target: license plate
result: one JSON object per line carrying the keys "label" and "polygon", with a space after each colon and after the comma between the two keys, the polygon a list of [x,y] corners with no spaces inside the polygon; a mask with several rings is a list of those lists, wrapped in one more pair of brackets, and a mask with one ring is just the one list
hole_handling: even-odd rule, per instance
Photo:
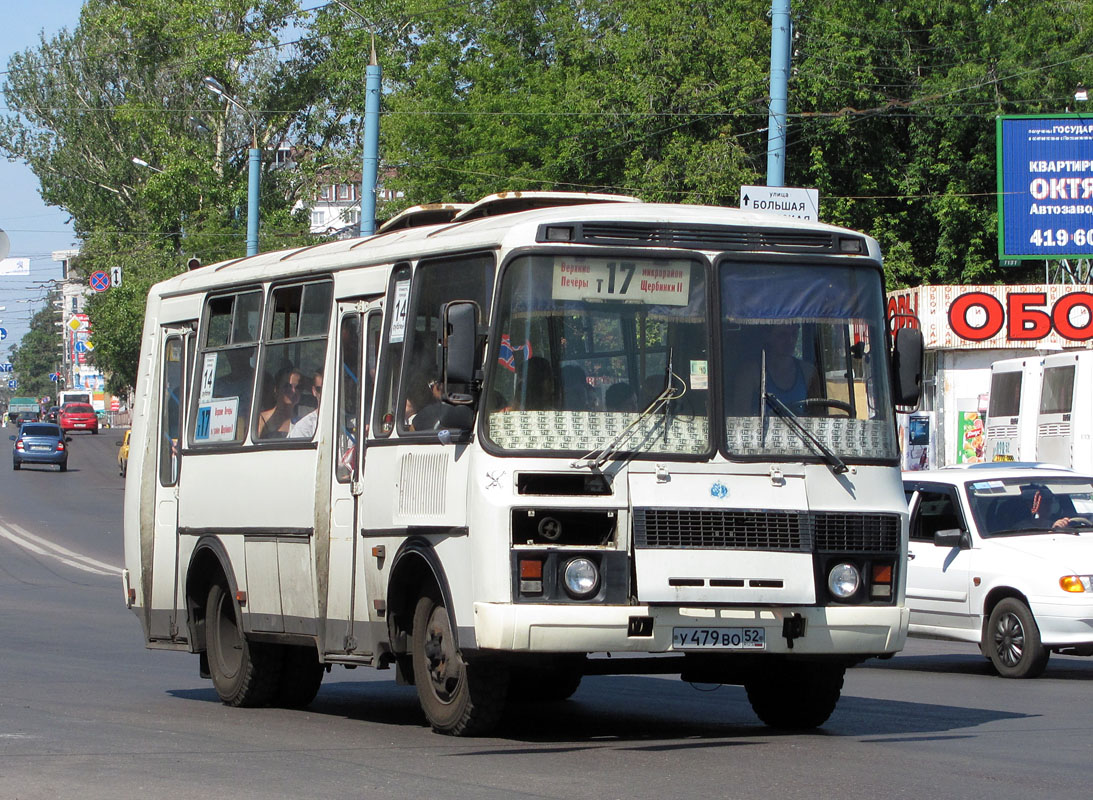
{"label": "license plate", "polygon": [[48,446],[32,446],[28,448],[31,451],[41,452],[42,451],[50,451],[53,449]]}
{"label": "license plate", "polygon": [[673,627],[673,648],[677,650],[709,649],[728,650],[765,650],[765,629],[761,627]]}
{"label": "license plate", "polygon": [[74,423],[74,427],[78,428],[82,428],[86,427],[86,423]]}

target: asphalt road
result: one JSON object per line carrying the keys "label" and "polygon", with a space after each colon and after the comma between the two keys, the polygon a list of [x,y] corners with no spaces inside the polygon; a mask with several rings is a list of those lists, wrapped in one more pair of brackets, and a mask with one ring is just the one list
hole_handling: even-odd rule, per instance
{"label": "asphalt road", "polygon": [[551,706],[515,706],[495,737],[459,740],[431,733],[418,710],[413,688],[396,686],[389,671],[333,669],[309,710],[230,709],[218,702],[210,683],[198,677],[195,655],[144,650],[138,620],[124,608],[120,579],[122,482],[114,461],[119,433],[107,430],[96,436],[76,434],[67,474],[48,468],[0,469],[0,798],[243,798],[728,798],[836,798],[1011,797],[1086,795],[1093,771],[1093,660],[1053,656],[1045,676],[1032,682],[997,679],[974,647],[915,639],[898,657],[849,670],[841,703],[825,727],[811,734],[778,734],[757,722],[740,687],[691,686],[673,677],[587,677],[571,701]]}

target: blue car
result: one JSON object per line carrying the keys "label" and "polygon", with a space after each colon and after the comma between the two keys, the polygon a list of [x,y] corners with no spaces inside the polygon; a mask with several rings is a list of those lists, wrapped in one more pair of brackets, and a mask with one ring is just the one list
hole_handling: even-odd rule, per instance
{"label": "blue car", "polygon": [[65,436],[58,424],[33,422],[22,424],[18,435],[8,437],[14,442],[13,451],[13,470],[19,470],[23,463],[57,464],[62,472],[67,470],[68,455],[67,442],[71,441],[70,437]]}

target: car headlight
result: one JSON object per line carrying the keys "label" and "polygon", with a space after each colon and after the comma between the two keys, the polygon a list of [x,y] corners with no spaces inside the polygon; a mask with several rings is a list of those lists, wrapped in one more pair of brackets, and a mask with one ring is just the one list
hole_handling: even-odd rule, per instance
{"label": "car headlight", "polygon": [[854,564],[843,562],[838,564],[830,570],[827,582],[829,590],[834,598],[845,600],[856,594],[861,584],[861,576],[858,569]]}
{"label": "car headlight", "polygon": [[597,567],[589,558],[579,557],[571,559],[566,565],[563,574],[563,580],[566,591],[574,598],[586,598],[594,594],[598,588],[599,582],[599,572]]}
{"label": "car headlight", "polygon": [[1093,576],[1087,575],[1068,575],[1060,578],[1059,583],[1062,589],[1067,592],[1076,593],[1089,592],[1093,591]]}

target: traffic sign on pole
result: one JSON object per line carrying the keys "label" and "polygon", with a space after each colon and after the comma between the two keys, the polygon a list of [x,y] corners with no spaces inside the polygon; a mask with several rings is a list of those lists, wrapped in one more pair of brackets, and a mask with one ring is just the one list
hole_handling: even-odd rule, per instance
{"label": "traffic sign on pole", "polygon": [[104,271],[97,271],[92,273],[89,280],[89,284],[94,291],[99,292],[107,290],[110,286],[110,278]]}
{"label": "traffic sign on pole", "polygon": [[7,338],[7,333],[6,329],[2,328],[0,328],[0,341],[2,341]]}
{"label": "traffic sign on pole", "polygon": [[18,386],[17,380],[13,379],[12,379],[8,381],[8,388],[11,389],[16,389]]}
{"label": "traffic sign on pole", "polygon": [[122,268],[119,266],[115,266],[110,268],[110,285],[113,287],[120,287],[122,283]]}

